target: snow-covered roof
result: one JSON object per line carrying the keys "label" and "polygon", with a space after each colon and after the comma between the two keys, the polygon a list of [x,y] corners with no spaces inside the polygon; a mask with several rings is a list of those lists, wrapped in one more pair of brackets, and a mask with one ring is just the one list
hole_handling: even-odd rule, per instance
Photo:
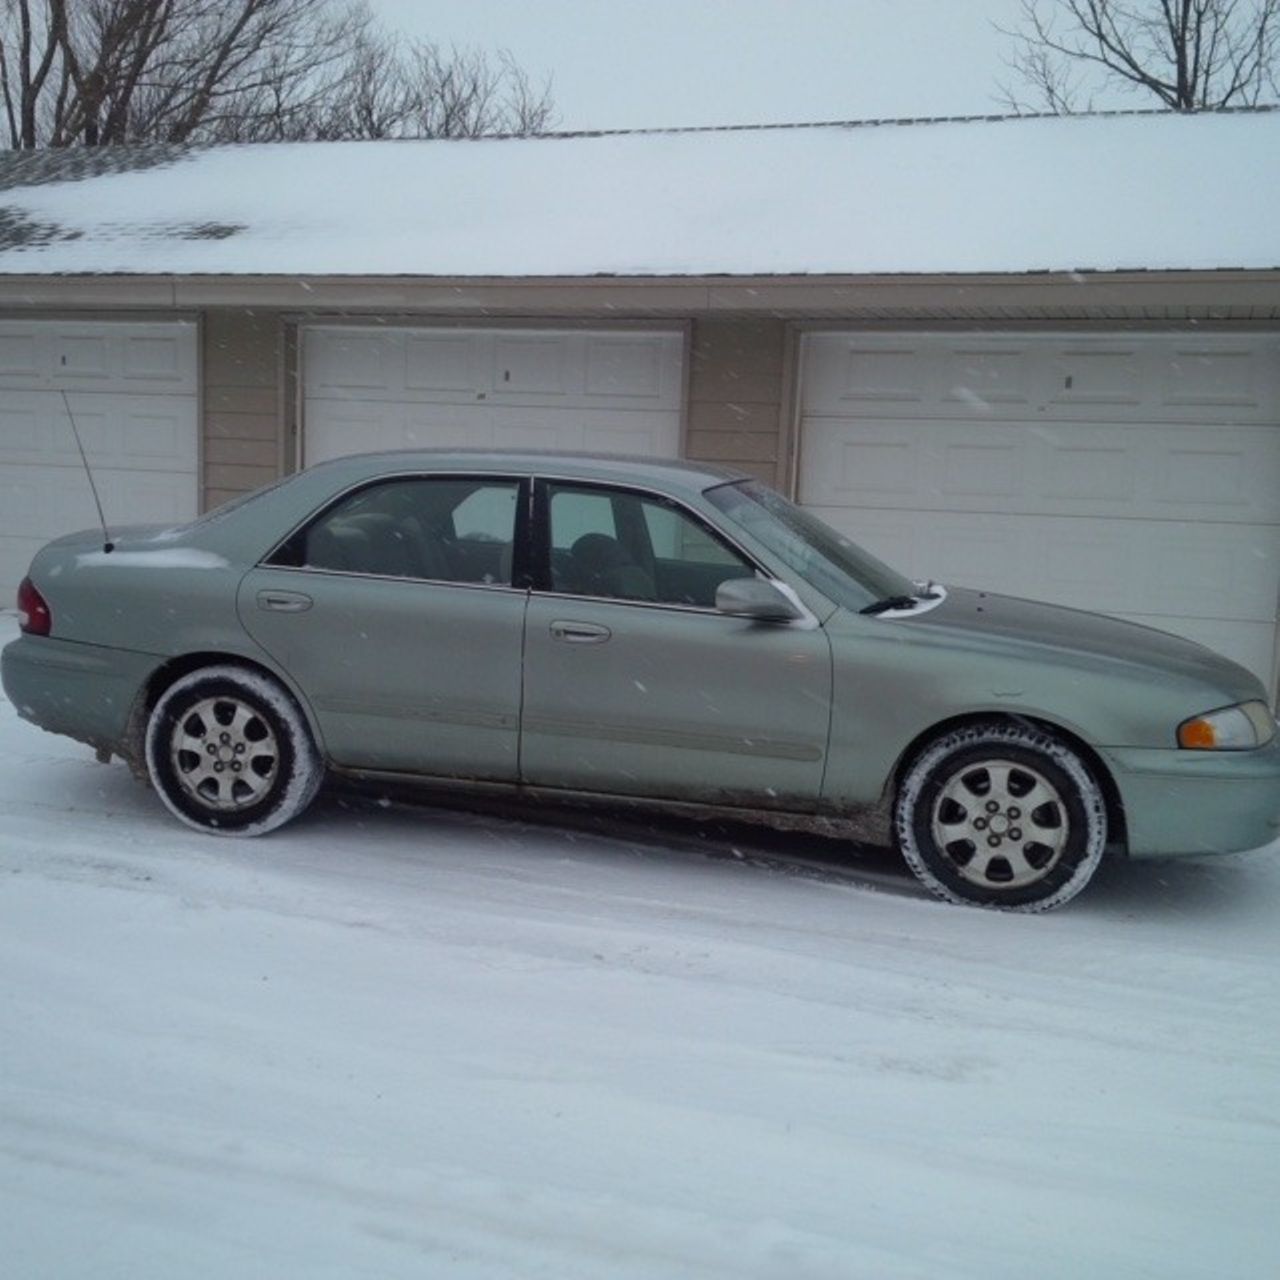
{"label": "snow-covered roof", "polygon": [[1147,114],[848,124],[479,140],[285,144],[15,156],[0,162],[0,274],[107,273],[358,276],[539,277],[1002,272],[1276,268],[1280,253],[1280,111],[1187,115]]}

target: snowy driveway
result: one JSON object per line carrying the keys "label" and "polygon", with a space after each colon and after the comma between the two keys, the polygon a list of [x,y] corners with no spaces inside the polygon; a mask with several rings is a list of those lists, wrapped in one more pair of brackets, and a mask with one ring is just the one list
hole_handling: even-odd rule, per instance
{"label": "snowy driveway", "polygon": [[322,803],[308,818],[262,841],[218,840],[180,829],[123,766],[96,766],[86,749],[31,729],[0,699],[0,1251],[11,1277],[518,1277],[833,1277],[1269,1277],[1280,1258],[1280,855],[1114,868],[1068,909],[1043,919],[980,913],[877,887],[698,855],[686,831],[620,839],[426,810]]}

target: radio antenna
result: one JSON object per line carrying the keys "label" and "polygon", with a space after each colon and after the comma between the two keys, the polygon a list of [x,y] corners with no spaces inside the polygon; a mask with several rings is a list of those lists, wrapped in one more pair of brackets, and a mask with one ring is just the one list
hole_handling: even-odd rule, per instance
{"label": "radio antenna", "polygon": [[90,486],[104,536],[103,552],[108,554],[115,548],[110,539],[102,506],[73,413],[65,390],[59,390],[66,413],[71,425],[77,446]]}

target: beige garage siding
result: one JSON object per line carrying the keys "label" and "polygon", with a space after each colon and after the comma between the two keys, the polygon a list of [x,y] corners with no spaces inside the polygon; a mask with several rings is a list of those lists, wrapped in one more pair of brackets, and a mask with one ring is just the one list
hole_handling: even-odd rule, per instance
{"label": "beige garage siding", "polygon": [[780,428],[787,326],[780,320],[699,320],[693,324],[687,416],[686,456],[693,460],[720,463],[746,470],[775,486],[783,480]]}
{"label": "beige garage siding", "polygon": [[240,493],[247,492],[278,477],[284,452],[281,436],[284,415],[281,411],[283,324],[280,313],[242,310],[209,310],[204,314],[202,355],[203,369],[203,423],[204,443],[203,510],[213,507]]}

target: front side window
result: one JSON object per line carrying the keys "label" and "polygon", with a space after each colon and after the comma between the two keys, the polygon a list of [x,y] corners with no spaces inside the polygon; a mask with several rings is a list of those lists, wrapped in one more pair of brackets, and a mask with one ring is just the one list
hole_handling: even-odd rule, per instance
{"label": "front side window", "polygon": [[288,539],[268,562],[273,565],[400,578],[479,584],[510,585],[519,485],[514,481],[477,478],[414,478],[381,481],[345,496]]}
{"label": "front side window", "polygon": [[755,569],[702,524],[680,508],[656,496],[564,484],[548,485],[550,540],[549,584],[556,592],[709,609],[714,608],[717,587],[730,578],[755,577]]}

